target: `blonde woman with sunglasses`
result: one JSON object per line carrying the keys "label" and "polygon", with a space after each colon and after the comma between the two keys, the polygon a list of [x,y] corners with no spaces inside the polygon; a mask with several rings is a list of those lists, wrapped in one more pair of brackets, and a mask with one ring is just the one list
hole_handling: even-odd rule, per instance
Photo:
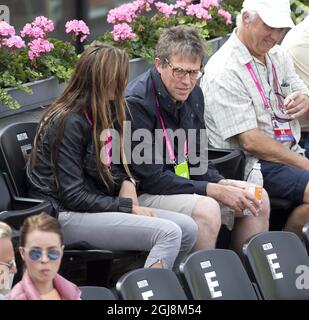
{"label": "blonde woman with sunglasses", "polygon": [[63,242],[63,236],[59,222],[54,218],[45,213],[41,213],[40,215],[32,216],[25,220],[21,230],[19,251],[25,264],[25,271],[22,280],[16,284],[7,297],[9,300],[79,300],[81,293],[78,287],[58,274],[63,254],[64,243]]}
{"label": "blonde woman with sunglasses", "polygon": [[5,294],[8,293],[11,288],[13,282],[14,276],[17,271],[15,261],[14,250],[11,238],[12,238],[12,230],[9,225],[3,222],[0,222],[0,300],[5,300]]}

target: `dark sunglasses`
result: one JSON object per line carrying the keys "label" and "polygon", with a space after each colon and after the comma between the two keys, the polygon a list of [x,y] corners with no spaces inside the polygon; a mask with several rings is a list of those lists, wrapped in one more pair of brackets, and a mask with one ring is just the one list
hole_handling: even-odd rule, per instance
{"label": "dark sunglasses", "polygon": [[[33,248],[35,249],[25,250],[32,261],[37,261],[42,259],[43,254],[43,250],[39,248]],[[61,256],[61,251],[56,249],[48,249],[47,252],[47,256],[49,260],[54,261],[58,260]]]}

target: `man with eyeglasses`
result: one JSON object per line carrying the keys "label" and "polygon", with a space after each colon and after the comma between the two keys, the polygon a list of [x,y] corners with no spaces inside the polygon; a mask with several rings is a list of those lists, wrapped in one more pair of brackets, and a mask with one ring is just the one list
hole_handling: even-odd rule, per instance
{"label": "man with eyeglasses", "polygon": [[255,200],[251,201],[243,189],[244,185],[242,181],[238,183],[225,180],[218,172],[213,165],[203,157],[207,148],[207,138],[205,125],[203,120],[204,104],[203,94],[197,83],[202,74],[202,63],[204,59],[204,50],[203,45],[196,31],[190,27],[179,26],[165,30],[160,37],[156,49],[155,66],[129,83],[126,92],[126,97],[129,108],[128,117],[131,121],[132,133],[132,144],[130,149],[132,156],[131,168],[140,182],[138,201],[140,205],[170,210],[191,216],[198,225],[198,235],[194,250],[211,249],[215,247],[218,234],[222,223],[227,224],[229,228],[233,228],[234,216],[231,211],[221,210],[220,206],[224,208],[228,207],[236,212],[240,212],[248,207],[253,213],[254,217],[243,218],[241,222],[236,224],[233,234],[233,248],[241,255],[242,245],[247,238],[255,233],[267,230],[268,226],[269,202],[265,191],[263,204]]}
{"label": "man with eyeglasses", "polygon": [[296,207],[289,217],[284,229],[302,236],[302,227],[309,218],[309,161],[304,156],[304,150],[299,146],[300,134],[300,127],[298,118],[302,116],[309,117],[309,90],[295,72],[292,61],[285,50],[276,44],[281,40],[285,33],[286,29],[294,26],[291,16],[289,0],[245,0],[238,21],[238,25],[227,42],[211,57],[205,68],[205,74],[201,81],[201,85],[205,98],[205,119],[209,132],[210,144],[216,148],[242,148],[246,154],[246,165],[245,176],[249,174],[255,162],[260,161],[264,182],[264,186],[270,197],[287,199],[293,202]]}
{"label": "man with eyeglasses", "polygon": [[9,292],[12,286],[14,276],[17,271],[15,262],[15,258],[13,246],[11,239],[12,237],[12,231],[10,227],[6,224],[0,221],[0,300],[5,299],[5,295]]}

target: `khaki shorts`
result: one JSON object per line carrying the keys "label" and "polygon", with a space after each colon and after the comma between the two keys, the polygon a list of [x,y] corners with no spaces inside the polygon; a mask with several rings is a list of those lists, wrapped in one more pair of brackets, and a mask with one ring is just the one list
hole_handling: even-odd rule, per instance
{"label": "khaki shorts", "polygon": [[[182,213],[191,216],[194,208],[198,200],[204,196],[196,194],[187,194],[165,195],[153,195],[145,193],[138,197],[139,204],[140,206],[157,208]],[[232,211],[228,208],[224,206],[220,206],[221,208],[221,218],[222,224],[225,224],[229,230],[233,230],[234,220],[234,215]]]}

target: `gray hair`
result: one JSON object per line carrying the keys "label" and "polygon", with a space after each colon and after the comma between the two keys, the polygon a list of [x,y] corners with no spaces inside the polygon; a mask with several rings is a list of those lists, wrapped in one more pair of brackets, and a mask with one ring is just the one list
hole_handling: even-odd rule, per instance
{"label": "gray hair", "polygon": [[237,27],[241,26],[243,22],[242,20],[242,16],[244,12],[247,12],[249,15],[249,20],[251,21],[258,15],[257,11],[245,9],[246,8],[242,8],[241,12],[237,15],[236,19],[236,23]]}
{"label": "gray hair", "polygon": [[205,49],[203,44],[197,32],[194,28],[186,26],[177,26],[167,29],[165,29],[161,35],[156,46],[156,57],[159,58],[163,67],[167,64],[165,59],[169,59],[176,54],[180,54],[188,56],[192,56],[194,58],[200,58],[203,63],[205,53]]}
{"label": "gray hair", "polygon": [[11,239],[12,235],[12,228],[11,230],[10,226],[3,222],[0,222],[0,239],[7,238]]}

